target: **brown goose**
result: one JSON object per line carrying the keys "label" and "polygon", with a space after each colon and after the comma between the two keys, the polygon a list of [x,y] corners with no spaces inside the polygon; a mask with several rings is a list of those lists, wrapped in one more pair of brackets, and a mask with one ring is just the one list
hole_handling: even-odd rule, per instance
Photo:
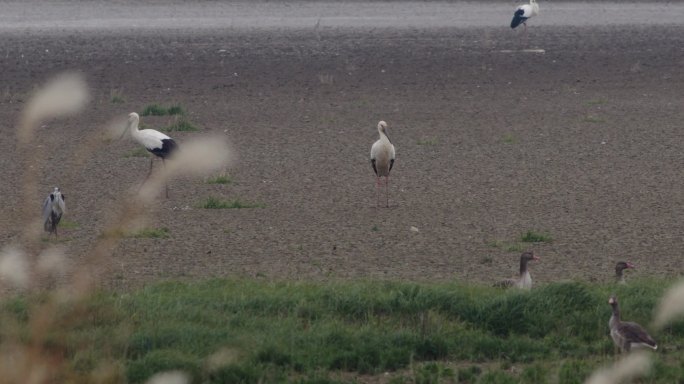
{"label": "brown goose", "polygon": [[626,269],[634,268],[636,267],[632,264],[628,262],[621,261],[616,264],[615,268],[616,276],[615,276],[617,284],[626,284],[625,278],[622,272]]}
{"label": "brown goose", "polygon": [[539,260],[539,257],[534,255],[533,251],[527,251],[522,253],[520,257],[520,274],[518,279],[508,279],[495,283],[495,286],[503,288],[516,287],[522,289],[531,289],[532,285],[532,280],[530,274],[528,270],[528,262],[532,260]]}
{"label": "brown goose", "polygon": [[657,350],[657,343],[647,332],[643,327],[636,323],[632,322],[624,322],[620,320],[620,313],[617,298],[613,295],[609,300],[612,310],[612,315],[609,321],[610,334],[616,346],[623,352],[629,352],[632,347],[646,347]]}

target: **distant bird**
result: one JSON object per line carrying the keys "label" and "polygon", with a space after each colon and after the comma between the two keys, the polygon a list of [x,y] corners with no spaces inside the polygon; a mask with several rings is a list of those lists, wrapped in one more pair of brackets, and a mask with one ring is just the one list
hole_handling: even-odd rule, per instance
{"label": "distant bird", "polygon": [[515,10],[513,18],[511,22],[511,28],[515,28],[522,23],[527,31],[526,21],[530,18],[537,15],[539,12],[539,7],[536,0],[530,0],[529,4],[519,5]]}
{"label": "distant bird", "polygon": [[57,228],[62,216],[65,212],[65,196],[61,194],[59,188],[55,187],[53,192],[45,199],[42,212],[43,214],[44,230],[49,233],[54,233],[57,237]]}
{"label": "distant bird", "polygon": [[[158,131],[151,129],[147,129],[139,130],[139,115],[134,112],[129,114],[127,126],[121,137],[128,131],[130,131],[133,138],[136,141],[157,157],[161,158],[164,166],[165,166],[165,160],[174,154],[178,147],[175,141],[168,136]],[[154,156],[150,162],[150,168],[145,181],[149,177],[152,171]],[[168,182],[166,185],[166,196],[168,199]]]}
{"label": "distant bird", "polygon": [[657,351],[657,343],[647,332],[643,327],[636,323],[632,322],[624,322],[620,320],[620,312],[617,298],[613,295],[608,302],[612,308],[612,315],[609,321],[610,334],[616,346],[623,352],[629,352],[634,347],[647,347]]}
{"label": "distant bird", "polygon": [[386,198],[386,206],[389,207],[389,174],[395,161],[395,149],[387,134],[387,123],[384,121],[380,121],[377,126],[379,134],[379,138],[372,146],[370,156],[371,164],[376,176],[376,203],[379,207],[379,195],[380,181],[381,177],[385,176]]}
{"label": "distant bird", "polygon": [[527,251],[522,253],[520,257],[520,274],[518,279],[508,279],[498,282],[494,284],[495,287],[506,288],[514,287],[527,290],[531,289],[532,285],[532,280],[528,268],[528,262],[534,260],[539,260],[539,257],[535,256],[532,251]]}
{"label": "distant bird", "polygon": [[623,273],[625,269],[635,268],[636,267],[632,264],[628,262],[621,261],[616,264],[615,269],[615,278],[617,283],[622,284],[626,284],[625,278]]}

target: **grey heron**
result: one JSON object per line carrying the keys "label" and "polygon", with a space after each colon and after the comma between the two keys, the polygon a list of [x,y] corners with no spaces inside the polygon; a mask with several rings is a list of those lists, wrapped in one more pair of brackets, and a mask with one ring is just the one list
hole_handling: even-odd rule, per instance
{"label": "grey heron", "polygon": [[65,210],[65,196],[61,194],[59,188],[55,187],[53,192],[45,199],[43,206],[43,214],[44,230],[49,233],[54,233],[57,237],[57,227]]}

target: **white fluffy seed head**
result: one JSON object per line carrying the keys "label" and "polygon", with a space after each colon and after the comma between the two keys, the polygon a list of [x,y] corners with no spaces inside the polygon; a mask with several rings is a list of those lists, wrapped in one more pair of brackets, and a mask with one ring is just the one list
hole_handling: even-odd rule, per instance
{"label": "white fluffy seed head", "polygon": [[650,371],[652,363],[650,355],[645,352],[634,352],[609,367],[596,370],[585,382],[585,384],[617,384],[624,383],[645,375]]}
{"label": "white fluffy seed head", "polygon": [[219,136],[217,137],[206,137],[180,144],[178,151],[166,164],[164,168],[157,168],[158,170],[142,187],[139,194],[140,198],[143,202],[148,202],[154,199],[159,190],[164,187],[166,180],[176,177],[190,175],[202,175],[219,169],[223,169],[233,161],[233,152],[225,139]]}
{"label": "white fluffy seed head", "polygon": [[655,328],[661,328],[684,314],[684,279],[674,285],[665,293],[656,309],[653,324]]}
{"label": "white fluffy seed head", "polygon": [[0,279],[9,283],[18,288],[24,288],[29,284],[28,271],[28,265],[25,253],[15,246],[6,246],[0,253]]}
{"label": "white fluffy seed head", "polygon": [[32,96],[27,105],[22,116],[22,122],[19,127],[18,137],[22,143],[29,143],[33,138],[35,129],[40,121],[48,119],[61,117],[73,114],[81,110],[89,100],[89,92],[85,81],[82,75],[75,73],[65,73],[55,77],[49,81]]}
{"label": "white fluffy seed head", "polygon": [[39,255],[37,263],[37,271],[49,275],[58,275],[64,273],[67,269],[64,249],[61,247],[53,247],[45,250]]}
{"label": "white fluffy seed head", "polygon": [[156,374],[149,378],[146,384],[187,384],[190,382],[188,374],[181,371],[170,371]]}

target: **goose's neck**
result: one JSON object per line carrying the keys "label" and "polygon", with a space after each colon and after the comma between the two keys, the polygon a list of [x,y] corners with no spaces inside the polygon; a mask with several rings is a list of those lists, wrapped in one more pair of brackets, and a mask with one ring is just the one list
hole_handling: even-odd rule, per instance
{"label": "goose's neck", "polygon": [[522,276],[526,273],[528,272],[528,261],[525,259],[521,259],[520,264],[520,276]]}
{"label": "goose's neck", "polygon": [[612,325],[613,324],[618,324],[620,321],[620,316],[619,305],[616,303],[611,305],[612,307],[612,315],[610,321],[611,327]]}

